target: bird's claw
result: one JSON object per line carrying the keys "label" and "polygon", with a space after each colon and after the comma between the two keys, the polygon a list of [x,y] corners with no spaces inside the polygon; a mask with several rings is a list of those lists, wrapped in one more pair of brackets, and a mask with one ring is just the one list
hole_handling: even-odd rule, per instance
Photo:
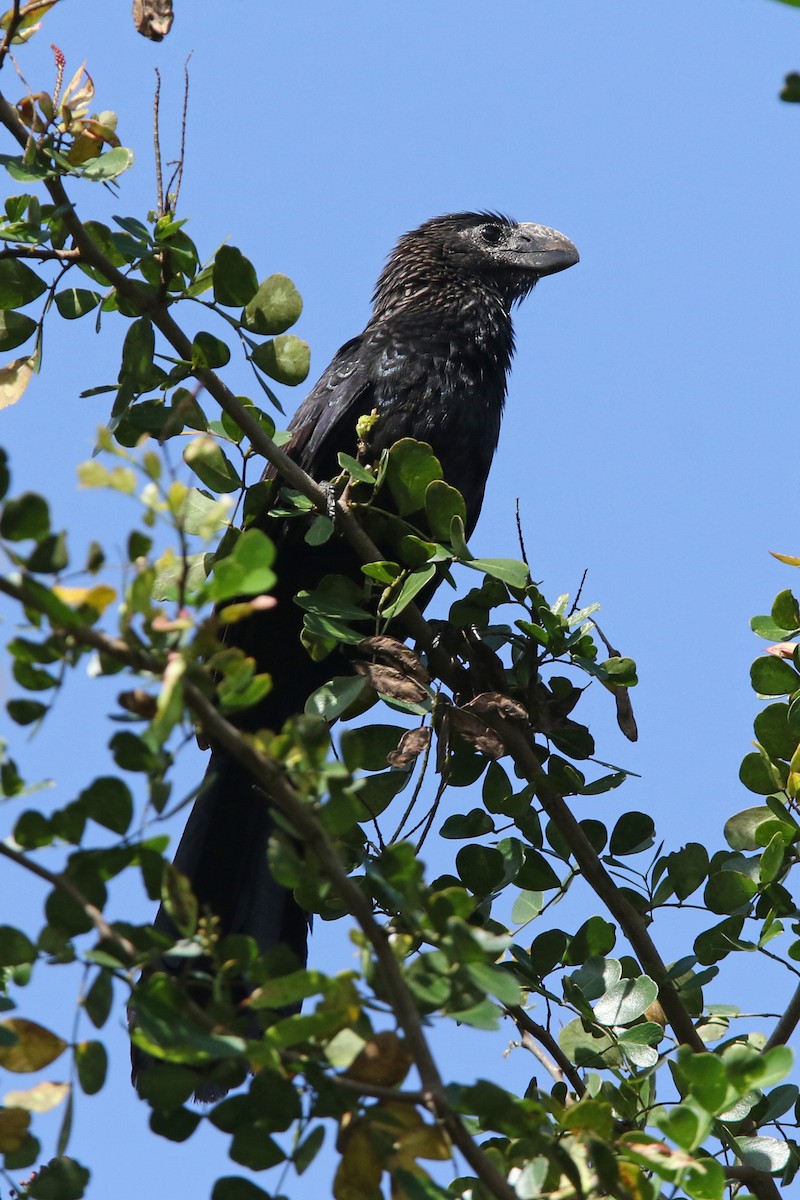
{"label": "bird's claw", "polygon": [[331,482],[324,482],[320,485],[326,497],[326,512],[328,517],[331,521],[335,520],[337,501],[337,495],[335,485]]}

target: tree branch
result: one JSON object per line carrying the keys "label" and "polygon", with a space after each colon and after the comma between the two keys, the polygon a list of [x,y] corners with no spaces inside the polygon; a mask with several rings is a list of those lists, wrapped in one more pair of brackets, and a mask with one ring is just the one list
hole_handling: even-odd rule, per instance
{"label": "tree branch", "polygon": [[[639,913],[619,891],[564,799],[546,790],[549,785],[522,727],[498,717],[487,721],[503,740],[505,748],[530,781],[544,781],[541,800],[546,812],[566,838],[586,880],[619,923],[644,968],[659,986],[661,1004],[678,1041],[702,1052],[704,1047]],[[60,178],[55,177],[43,181],[52,199],[64,211],[63,220],[85,262],[96,268],[121,295],[142,307],[182,360],[192,361],[192,343],[170,315],[167,305],[146,288],[122,274],[97,247],[75,213]],[[319,512],[329,512],[330,496],[266,435],[253,415],[243,406],[214,371],[197,367],[191,372],[223,410],[235,420],[257,452],[267,459],[291,486],[310,499]],[[399,617],[411,637],[428,651],[434,672],[451,688],[463,683],[450,655],[435,645],[433,632],[416,607],[409,604]],[[374,562],[384,557],[350,511],[337,502],[334,506],[335,525],[363,562]],[[0,94],[0,121],[23,147],[26,143],[26,132],[9,102]]]}
{"label": "tree branch", "polygon": [[751,1166],[743,1164],[732,1166],[725,1166],[724,1170],[726,1178],[744,1183],[759,1200],[781,1200],[781,1194],[773,1178]]}
{"label": "tree branch", "polygon": [[765,1052],[778,1046],[787,1044],[792,1034],[800,1021],[800,984],[796,989],[786,1009],[779,1019],[764,1047]]}
{"label": "tree branch", "polygon": [[[376,921],[368,898],[346,871],[335,848],[313,810],[299,796],[280,767],[257,748],[253,739],[240,732],[219,713],[210,699],[194,684],[186,680],[183,685],[185,701],[211,741],[233,755],[256,779],[274,807],[280,810],[315,854],[321,868],[370,943],[397,1020],[404,1033],[422,1083],[427,1107],[441,1123],[476,1175],[498,1200],[517,1200],[516,1193],[499,1170],[476,1143],[447,1101],[445,1087],[426,1039],[414,998],[407,986],[385,929]],[[62,630],[80,644],[87,645],[130,667],[161,675],[165,666],[152,656],[133,649],[124,642],[88,626]],[[46,612],[21,587],[0,578],[0,591],[26,605]]]}
{"label": "tree branch", "polygon": [[[516,1025],[522,1038],[522,1044],[534,1054],[557,1082],[567,1079],[576,1095],[580,1097],[584,1095],[586,1090],[584,1083],[577,1069],[564,1054],[557,1042],[547,1028],[534,1021],[526,1011],[517,1005],[505,1009]],[[551,1066],[538,1052],[538,1048],[530,1044],[530,1039],[534,1039],[552,1055],[557,1074]]]}
{"label": "tree branch", "polygon": [[41,261],[77,262],[81,260],[81,252],[77,249],[50,249],[43,247],[35,247],[19,245],[7,247],[0,251],[0,260],[7,259],[33,259]]}
{"label": "tree branch", "polygon": [[104,940],[116,946],[127,960],[133,962],[137,955],[136,947],[127,939],[115,931],[109,924],[101,911],[87,900],[76,886],[62,874],[51,872],[22,853],[14,849],[4,842],[0,842],[0,855],[12,861],[27,871],[41,878],[73,900],[89,918]]}

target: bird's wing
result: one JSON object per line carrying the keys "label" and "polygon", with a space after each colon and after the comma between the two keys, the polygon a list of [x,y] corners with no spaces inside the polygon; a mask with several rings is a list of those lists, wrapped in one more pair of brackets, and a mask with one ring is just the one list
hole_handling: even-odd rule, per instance
{"label": "bird's wing", "polygon": [[355,425],[360,415],[370,411],[374,385],[371,354],[364,352],[369,348],[364,334],[343,345],[325,372],[295,414],[289,426],[292,437],[286,448],[287,453],[305,470],[321,481],[339,471],[334,451],[356,447]]}

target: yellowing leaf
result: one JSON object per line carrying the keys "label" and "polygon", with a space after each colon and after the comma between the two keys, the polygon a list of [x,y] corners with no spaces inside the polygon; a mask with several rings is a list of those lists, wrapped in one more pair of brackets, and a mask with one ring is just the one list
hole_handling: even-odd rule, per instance
{"label": "yellowing leaf", "polygon": [[399,1085],[405,1078],[412,1064],[413,1060],[402,1039],[390,1031],[382,1031],[372,1036],[366,1043],[347,1071],[348,1077],[360,1082],[390,1087]]}
{"label": "yellowing leaf", "polygon": [[88,588],[60,586],[54,587],[53,591],[61,601],[76,608],[84,604],[90,605],[98,614],[102,614],[108,606],[116,597],[116,591],[108,585],[100,584]]}
{"label": "yellowing leaf", "polygon": [[343,1129],[344,1150],[334,1179],[333,1194],[335,1200],[365,1200],[380,1196],[380,1185],[382,1173],[381,1161],[372,1145],[368,1129],[362,1121]]}
{"label": "yellowing leaf", "polygon": [[22,1109],[32,1112],[46,1112],[56,1107],[64,1101],[70,1092],[70,1085],[65,1083],[42,1082],[27,1090],[11,1091],[5,1094],[4,1103],[8,1108]]}
{"label": "yellowing leaf", "polygon": [[[18,27],[20,31],[35,32],[32,28],[32,23],[37,20],[56,4],[57,0],[30,0],[30,2],[21,6],[19,12],[22,18]],[[0,21],[0,29],[8,30],[15,11],[11,9],[5,13]]]}
{"label": "yellowing leaf", "polygon": [[15,360],[0,369],[0,409],[6,408],[17,402],[21,397],[27,387],[34,372],[36,354]]}
{"label": "yellowing leaf", "polygon": [[20,1108],[9,1108],[0,1110],[0,1152],[4,1154],[17,1150],[22,1144],[27,1134],[31,1118],[28,1112]]}
{"label": "yellowing leaf", "polygon": [[37,1023],[21,1018],[10,1018],[0,1023],[0,1030],[12,1032],[18,1040],[12,1045],[0,1045],[0,1066],[15,1073],[25,1073],[39,1070],[47,1066],[61,1055],[67,1044],[59,1037]]}
{"label": "yellowing leaf", "polygon": [[777,552],[770,552],[771,555],[779,561],[787,565],[794,566],[800,566],[800,557],[796,556],[785,555]]}

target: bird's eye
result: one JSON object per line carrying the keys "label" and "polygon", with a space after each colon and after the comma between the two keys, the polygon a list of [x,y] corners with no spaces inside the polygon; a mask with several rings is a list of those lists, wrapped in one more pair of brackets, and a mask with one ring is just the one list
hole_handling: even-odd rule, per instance
{"label": "bird's eye", "polygon": [[492,246],[497,245],[502,238],[503,232],[500,226],[494,224],[490,224],[483,227],[481,231],[484,242]]}

